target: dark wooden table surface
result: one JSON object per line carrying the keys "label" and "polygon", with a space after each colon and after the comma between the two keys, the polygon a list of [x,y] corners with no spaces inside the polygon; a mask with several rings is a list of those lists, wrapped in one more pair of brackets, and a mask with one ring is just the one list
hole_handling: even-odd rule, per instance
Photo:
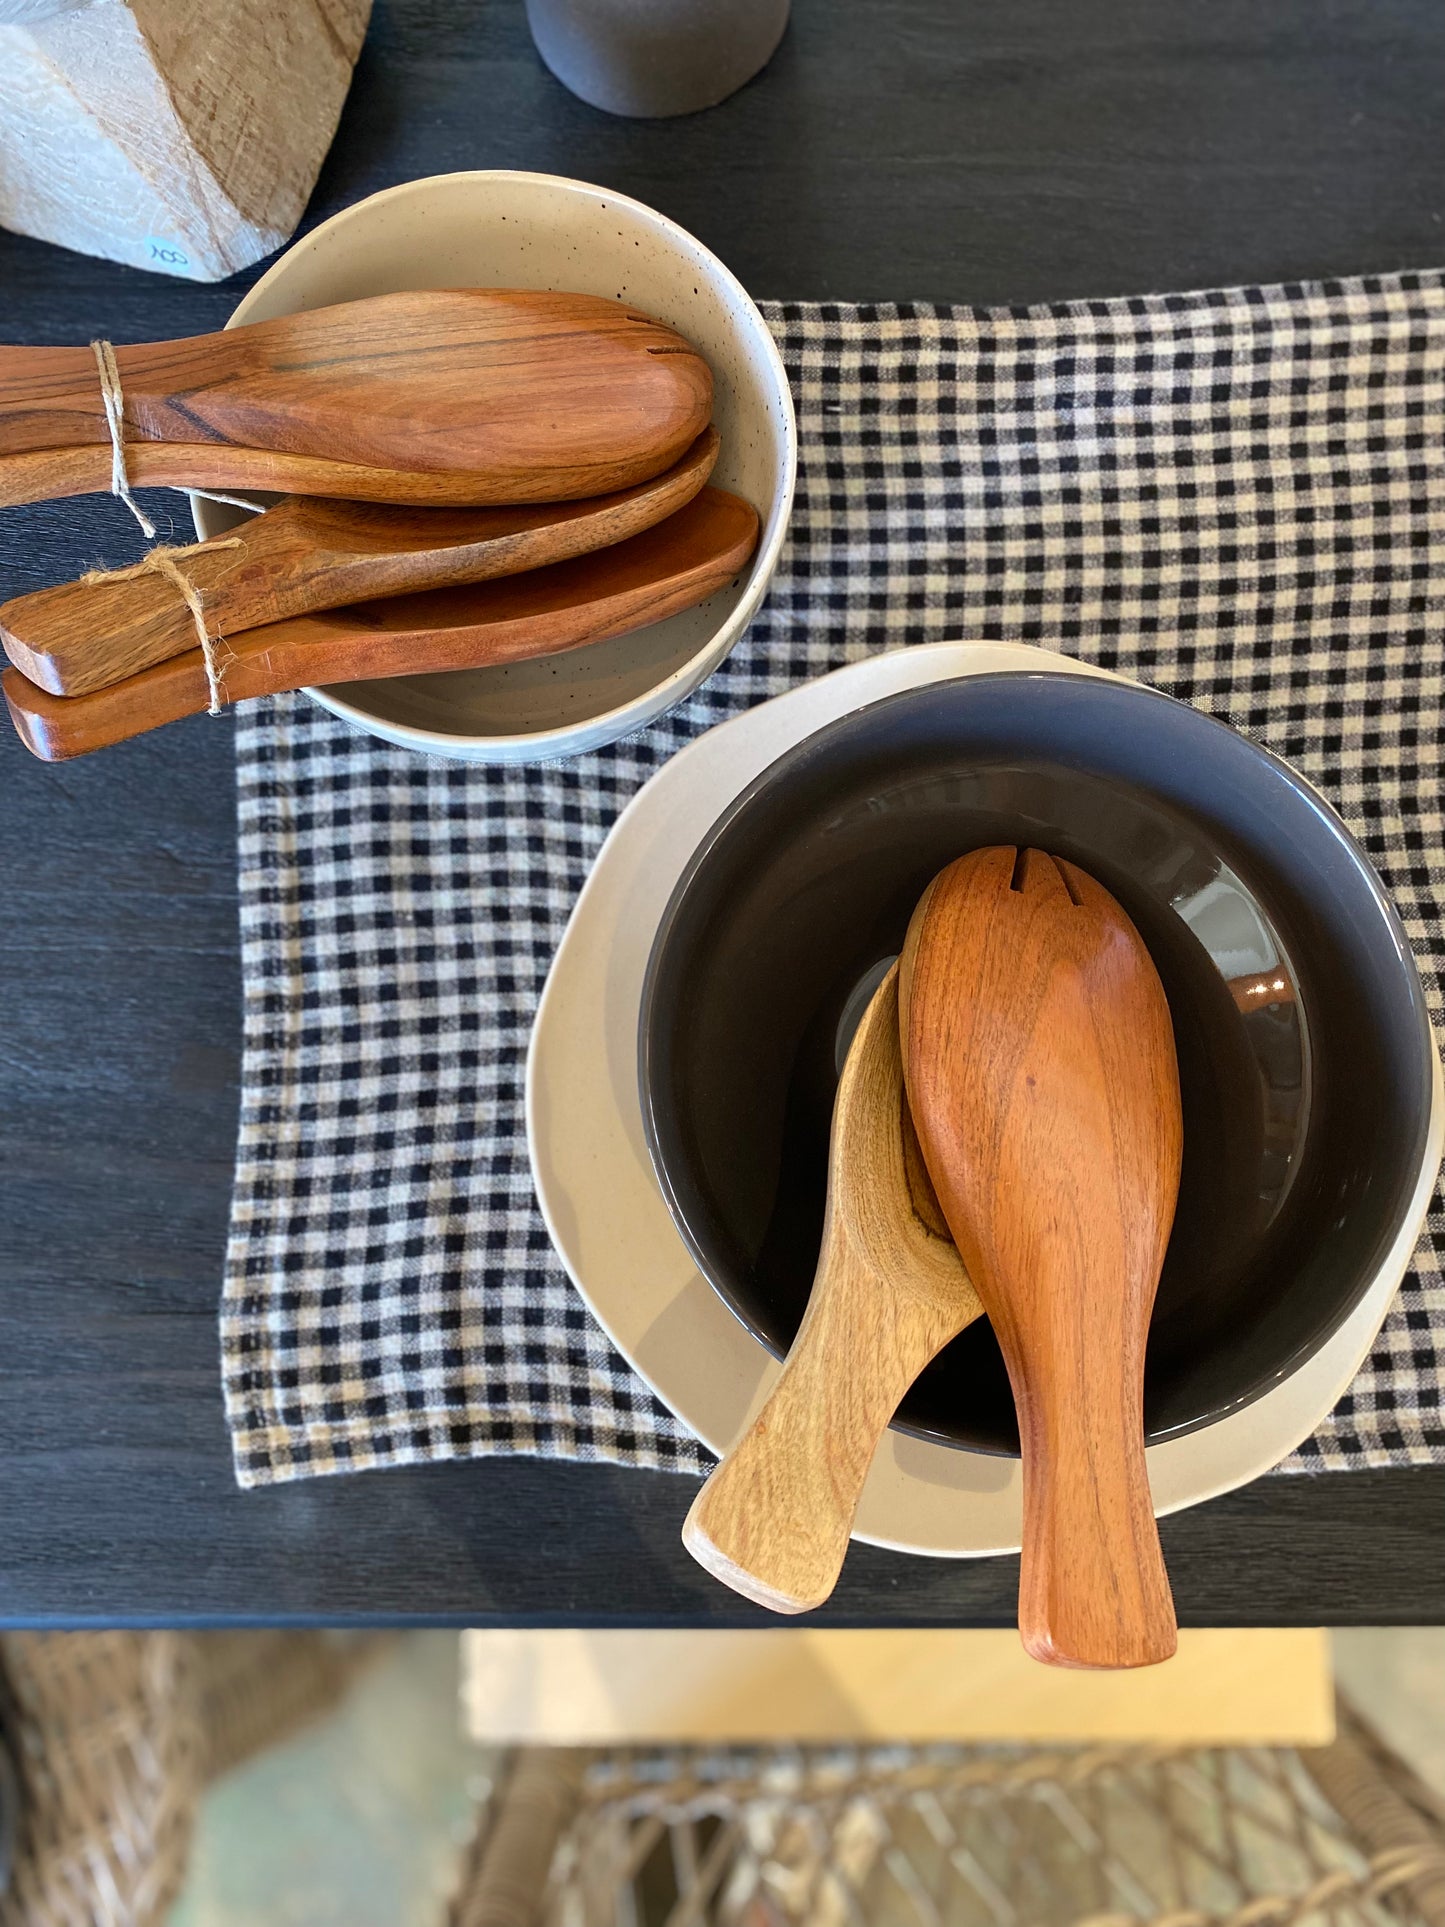
{"label": "dark wooden table surface", "polygon": [[[0,1032],[0,1618],[10,1623],[320,1618],[529,1623],[748,1623],[761,1618],[698,1573],[677,1543],[691,1484],[662,1474],[516,1461],[376,1473],[242,1495],[233,1481],[218,1384],[216,1313],[236,1114],[239,1029],[231,724],[199,719],[77,765],[41,767],[4,734],[0,928],[6,989]],[[1445,263],[1445,13],[1422,0],[803,0],[771,70],[729,104],[677,123],[622,123],[580,105],[549,78],[533,54],[518,0],[383,0],[308,221],[400,179],[451,169],[516,165],[602,181],[653,203],[700,234],[758,295],[1014,302]],[[1163,1535],[1185,1623],[1411,1622],[1445,1618],[1445,1469],[1269,1480],[1165,1523]],[[15,340],[133,339],[195,332],[222,323],[246,282],[196,288],[0,235],[0,332]],[[1012,1614],[1016,1561],[913,1561],[860,1547],[825,1618],[835,1623],[1004,1624]],[[136,530],[110,500],[94,498],[0,518],[0,597],[139,553]],[[155,497],[181,528],[178,497]]]}

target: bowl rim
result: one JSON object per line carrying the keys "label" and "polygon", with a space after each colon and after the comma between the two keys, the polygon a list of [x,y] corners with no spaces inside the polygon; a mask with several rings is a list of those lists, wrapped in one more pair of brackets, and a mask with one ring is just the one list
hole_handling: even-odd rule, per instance
{"label": "bowl rim", "polygon": [[[598,196],[641,218],[676,249],[694,252],[721,280],[732,299],[754,323],[779,404],[783,438],[783,484],[769,504],[741,598],[728,617],[686,661],[643,694],[584,719],[544,729],[497,734],[457,732],[388,722],[322,686],[305,686],[304,693],[323,708],[370,734],[403,747],[470,760],[543,761],[601,746],[656,719],[709,677],[738,641],[767,594],[792,517],[798,468],[798,431],[792,389],[775,337],[754,301],[732,270],[685,227],[636,198],[577,178],[532,170],[466,169],[423,176],[389,186],[348,205],[291,242],[243,296],[223,326],[245,326],[256,303],[300,253],[381,206],[445,183],[536,186],[561,191],[567,197]],[[192,517],[201,540],[210,532],[201,525],[204,497],[190,491]]]}
{"label": "bowl rim", "polygon": [[[1190,1421],[1146,1434],[1146,1445],[1160,1444],[1205,1429],[1248,1407],[1302,1367],[1337,1333],[1368,1295],[1391,1248],[1408,1221],[1430,1135],[1436,1073],[1434,1034],[1418,966],[1400,916],[1368,855],[1334,806],[1291,763],[1229,722],[1159,688],[1127,678],[1091,678],[1081,687],[1077,674],[1059,669],[991,670],[925,682],[859,704],[790,746],[740,790],[707,828],[669,896],[655,930],[643,977],[638,1015],[636,1059],[639,1105],[650,1166],[674,1225],[702,1277],[752,1338],[780,1363],[786,1358],[721,1279],[688,1220],[669,1171],[654,1102],[654,1028],[663,955],[677,928],[688,895],[722,838],[766,788],[817,753],[822,744],[877,712],[925,703],[947,688],[1044,682],[1086,697],[1088,685],[1110,692],[1102,700],[1165,703],[1247,747],[1320,821],[1364,883],[1401,965],[1400,977],[1415,1032],[1412,1147],[1395,1188],[1389,1215],[1353,1288],[1315,1332],[1223,1406]],[[989,1453],[989,1448],[894,1418],[889,1429],[954,1449],[1017,1460],[1016,1452]]]}

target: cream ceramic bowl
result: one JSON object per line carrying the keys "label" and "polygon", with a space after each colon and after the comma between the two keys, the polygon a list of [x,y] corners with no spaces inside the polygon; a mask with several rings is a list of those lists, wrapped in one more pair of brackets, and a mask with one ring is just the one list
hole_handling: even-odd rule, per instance
{"label": "cream ceramic bowl", "polygon": [[[690,694],[724,660],[762,601],[782,544],[792,506],[797,456],[796,429],[788,380],[772,336],[752,300],[724,265],[686,231],[644,205],[603,188],[549,175],[486,170],[427,178],[390,188],[332,217],[281,255],[234,311],[230,326],[385,292],[457,285],[574,290],[626,300],[676,327],[712,366],[721,454],[712,481],[752,502],[762,519],[759,547],[744,577],[703,604],[645,629],[536,663],[327,686],[306,693],[346,722],[394,744],[439,756],[478,762],[541,762],[599,747],[645,725]],[[193,517],[201,537],[219,534],[242,519],[236,510],[192,496]]]}

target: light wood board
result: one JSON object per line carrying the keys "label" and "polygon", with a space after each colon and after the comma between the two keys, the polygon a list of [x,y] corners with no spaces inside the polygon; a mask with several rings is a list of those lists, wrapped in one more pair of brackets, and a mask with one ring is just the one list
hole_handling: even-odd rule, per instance
{"label": "light wood board", "polygon": [[1333,1737],[1333,1688],[1327,1632],[1312,1629],[1184,1630],[1174,1659],[1141,1672],[1061,1671],[1029,1660],[1014,1631],[864,1631],[783,1628],[751,1631],[471,1631],[463,1636],[465,1721],[474,1739],[565,1745],[697,1740],[1129,1741],[1178,1744],[1325,1744]]}

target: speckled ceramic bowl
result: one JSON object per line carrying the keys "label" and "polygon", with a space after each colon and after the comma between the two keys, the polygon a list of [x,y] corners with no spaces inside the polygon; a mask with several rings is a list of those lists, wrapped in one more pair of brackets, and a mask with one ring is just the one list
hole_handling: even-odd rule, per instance
{"label": "speckled ceramic bowl", "polygon": [[[287,250],[236,308],[229,326],[389,291],[451,286],[499,286],[573,290],[624,299],[671,324],[695,345],[712,366],[721,453],[712,481],[752,502],[763,520],[759,547],[746,574],[702,605],[648,628],[560,656],[491,669],[328,686],[307,693],[347,722],[394,743],[436,755],[471,761],[545,761],[601,746],[645,725],[692,692],[723,660],[760,604],[779,554],[791,510],[797,457],[794,413],[785,370],[766,324],[738,280],[697,240],[661,214],[607,189],[549,175],[487,170],[432,177],[389,188],[333,217]],[[202,537],[221,532],[241,519],[236,510],[192,497],[194,520]]]}

